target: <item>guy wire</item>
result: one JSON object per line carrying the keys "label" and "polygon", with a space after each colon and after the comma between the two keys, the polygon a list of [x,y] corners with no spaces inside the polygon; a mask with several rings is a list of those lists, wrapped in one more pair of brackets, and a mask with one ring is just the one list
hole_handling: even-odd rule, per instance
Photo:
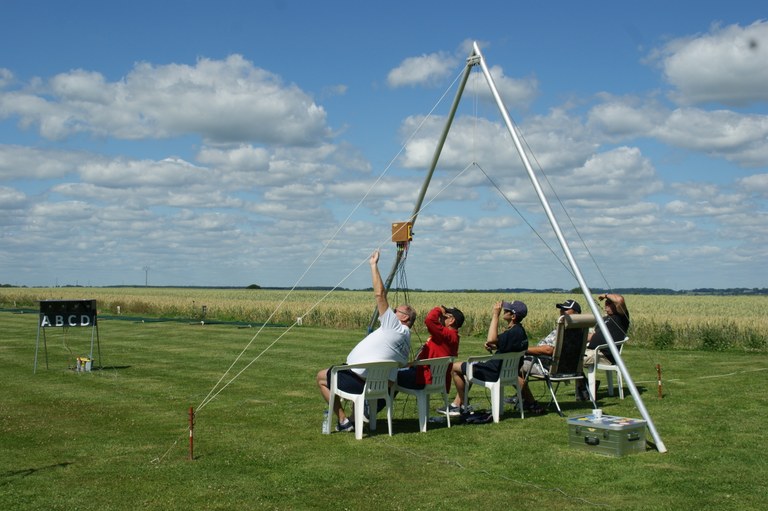
{"label": "guy wire", "polygon": [[[287,299],[289,294],[294,291],[298,284],[297,282],[279,304],[269,317],[254,335],[207,395],[197,408],[198,412],[206,405],[217,396],[265,353],[296,325],[296,321],[290,326],[276,339],[265,348],[253,359],[230,379],[226,384],[219,388],[221,383],[231,371],[234,366],[240,359],[274,316]],[[369,260],[367,256],[354,268],[325,294],[304,312],[303,316],[308,315],[312,311],[332,293],[337,289],[358,269]],[[424,204],[416,214],[427,208],[434,200],[469,168],[470,164],[456,175],[428,201]],[[390,239],[388,237],[379,243],[377,250]],[[318,259],[316,258],[312,264]]]}
{"label": "guy wire", "polygon": [[573,272],[569,267],[552,248],[530,222],[524,217],[520,211],[501,189],[497,184],[476,161],[474,164],[480,170],[499,193],[515,211],[518,215],[548,249],[558,261],[574,278],[576,278]]}
{"label": "guy wire", "polygon": [[[396,160],[404,151],[410,141],[414,138],[434,112],[461,75],[461,72],[455,78],[425,117],[421,121],[377,178],[354,207],[315,257],[279,303],[261,327],[254,335],[211,389],[198,408],[198,410],[213,398],[220,393],[215,391],[221,383],[259,335],[265,326],[280,309],[299,284],[336,238],[349,221],[352,216],[360,207],[376,186],[381,182]],[[340,284],[339,282],[331,291],[335,290]],[[348,274],[342,281],[349,277]],[[251,366],[252,362],[245,367]]]}
{"label": "guy wire", "polygon": [[517,132],[525,145],[528,153],[529,153],[535,162],[537,167],[557,201],[567,218],[570,224],[593,263],[606,285],[607,289],[613,289],[594,256],[586,243],[567,209],[549,180],[547,175],[535,155],[522,132],[516,125]]}

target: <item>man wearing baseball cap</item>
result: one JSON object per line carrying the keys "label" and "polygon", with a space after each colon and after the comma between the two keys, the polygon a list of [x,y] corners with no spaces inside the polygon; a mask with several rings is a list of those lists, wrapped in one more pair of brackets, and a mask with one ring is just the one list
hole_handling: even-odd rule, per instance
{"label": "man wearing baseball cap", "polygon": [[[500,301],[494,304],[486,341],[484,345],[485,349],[489,351],[496,350],[500,353],[522,351],[528,349],[528,338],[522,323],[528,312],[526,304],[521,301],[516,300],[512,302]],[[454,362],[452,366],[453,379],[456,389],[456,395],[452,403],[447,407],[438,408],[437,413],[454,416],[462,414],[464,395],[466,383],[464,377],[467,371],[467,362]],[[501,360],[490,360],[485,362],[473,362],[473,376],[484,381],[498,381],[501,369]],[[499,326],[500,320],[506,321],[506,327],[499,333]]]}
{"label": "man wearing baseball cap", "polygon": [[[438,306],[429,311],[425,319],[425,324],[430,335],[427,341],[421,348],[415,358],[419,360],[450,356],[457,357],[459,348],[460,336],[458,331],[463,324],[465,319],[461,310],[457,308],[450,308],[443,306]],[[432,383],[432,376],[429,366],[421,365],[419,366],[409,366],[398,371],[397,382],[399,386],[414,389],[422,389],[427,384]],[[446,391],[450,390],[450,368],[449,366],[446,381]]]}
{"label": "man wearing baseball cap", "polygon": [[[524,409],[533,414],[539,414],[544,413],[545,409],[535,400],[525,380],[525,376],[529,371],[535,375],[543,376],[540,365],[533,362],[533,357],[537,356],[546,357],[550,357],[554,354],[555,344],[557,336],[557,329],[554,329],[543,339],[535,346],[531,347],[526,350],[526,356],[520,371],[519,381],[524,402]],[[581,313],[581,308],[579,303],[574,300],[570,299],[555,305],[560,311],[560,315],[573,314],[577,314]],[[541,361],[546,372],[551,364],[551,358],[542,358]],[[515,396],[506,400],[509,402],[514,402]]]}
{"label": "man wearing baseball cap", "polygon": [[556,308],[560,309],[562,315],[565,311],[571,311],[565,313],[572,314],[574,313],[579,315],[582,311],[579,303],[574,300],[570,299],[558,304],[556,304]]}
{"label": "man wearing baseball cap", "polygon": [[[630,314],[623,295],[613,293],[599,294],[598,299],[604,302],[605,316],[602,318],[614,341],[620,341],[626,337],[630,324]],[[607,343],[602,331],[598,327],[589,335],[587,348],[585,353],[584,366],[584,371],[590,371],[594,364],[608,363],[615,364],[614,356],[607,348],[597,352],[596,348]],[[576,386],[577,400],[589,400],[590,396],[583,381],[579,381]]]}

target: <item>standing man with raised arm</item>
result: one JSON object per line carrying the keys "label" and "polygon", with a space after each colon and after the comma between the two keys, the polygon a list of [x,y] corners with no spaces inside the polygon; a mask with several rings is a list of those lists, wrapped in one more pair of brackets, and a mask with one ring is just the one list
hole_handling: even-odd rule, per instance
{"label": "standing man with raised arm", "polygon": [[[356,345],[348,355],[345,364],[354,364],[385,361],[394,361],[405,367],[408,361],[410,350],[410,329],[416,320],[416,313],[410,305],[399,305],[393,309],[389,307],[386,290],[378,268],[379,251],[375,250],[369,260],[372,277],[373,290],[381,326],[369,334]],[[338,388],[346,392],[358,394],[363,392],[366,374],[364,370],[351,369],[338,372]],[[354,431],[354,423],[348,419],[338,397],[334,401],[334,411],[338,418],[337,431]],[[328,402],[330,398],[330,368],[318,371],[316,380],[324,399]],[[389,378],[392,383],[397,380],[397,369],[393,369]],[[379,410],[386,404],[382,398],[379,402]]]}

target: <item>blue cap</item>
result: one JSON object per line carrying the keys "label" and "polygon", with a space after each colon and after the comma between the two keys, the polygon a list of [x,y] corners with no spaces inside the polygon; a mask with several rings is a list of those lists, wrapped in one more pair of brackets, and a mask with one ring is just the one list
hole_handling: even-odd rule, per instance
{"label": "blue cap", "polygon": [[528,310],[526,305],[520,301],[516,300],[512,302],[502,302],[502,309],[511,311],[521,320],[527,316]]}

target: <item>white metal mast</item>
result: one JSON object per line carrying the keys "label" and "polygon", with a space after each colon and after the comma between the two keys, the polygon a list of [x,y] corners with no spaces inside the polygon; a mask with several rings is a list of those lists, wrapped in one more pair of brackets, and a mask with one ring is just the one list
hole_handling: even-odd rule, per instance
{"label": "white metal mast", "polygon": [[[519,155],[525,167],[530,179],[565,255],[595,318],[602,318],[601,311],[592,297],[591,293],[571,252],[567,242],[544,194],[521,143],[515,128],[510,119],[506,108],[498,92],[492,77],[476,42],[473,42],[473,52],[467,62],[468,67],[479,64],[489,86]],[[621,357],[610,332],[604,322],[598,319],[597,324],[607,341],[616,363],[626,382],[637,407],[645,420],[658,451],[663,453],[667,450],[654,425],[653,421],[648,413],[629,373]]]}

